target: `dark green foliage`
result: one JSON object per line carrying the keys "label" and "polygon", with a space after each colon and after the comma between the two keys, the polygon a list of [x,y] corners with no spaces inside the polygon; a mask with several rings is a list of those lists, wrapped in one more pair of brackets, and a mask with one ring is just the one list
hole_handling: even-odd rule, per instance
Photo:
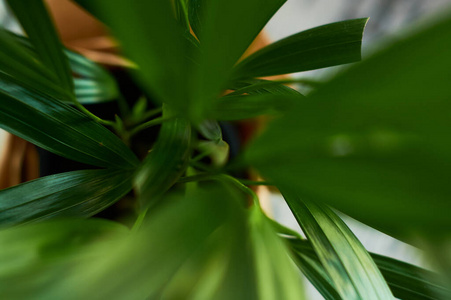
{"label": "dark green foliage", "polygon": [[[63,48],[42,0],[7,1],[27,34],[25,38],[0,30],[0,127],[58,155],[104,169],[72,171],[45,177],[0,191],[0,298],[9,299],[303,299],[300,269],[326,299],[450,299],[445,280],[451,281],[445,243],[449,238],[451,201],[447,174],[451,160],[449,102],[451,94],[447,84],[451,76],[451,18],[447,17],[391,46],[320,85],[312,85],[314,91],[306,97],[288,85],[294,80],[265,80],[258,77],[298,72],[359,61],[365,19],[343,21],[304,31],[270,45],[240,61],[246,49],[286,0],[159,0],[75,1],[107,25],[129,61],[138,88],[136,99],[125,99],[110,73],[83,56]],[[391,235],[419,245],[441,259],[441,275],[390,258],[368,253],[333,209],[344,212]],[[258,197],[247,185],[273,184],[279,187],[308,240],[301,240],[297,233],[264,216]],[[250,119],[260,115],[272,121],[244,151],[232,143],[230,125],[219,121]],[[110,121],[99,118],[82,105],[97,103],[112,104],[122,108]],[[239,179],[249,166],[258,169],[269,183]],[[114,220],[86,219],[104,210],[101,216]],[[119,224],[135,222],[131,230]],[[117,217],[109,207],[116,202]],[[228,157],[242,151],[229,164]]]}

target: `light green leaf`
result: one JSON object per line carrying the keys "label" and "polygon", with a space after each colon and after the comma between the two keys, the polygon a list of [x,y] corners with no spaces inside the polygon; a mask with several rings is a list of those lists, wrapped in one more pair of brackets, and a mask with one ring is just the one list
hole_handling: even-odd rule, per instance
{"label": "light green leaf", "polygon": [[273,229],[271,224],[264,215],[259,207],[255,206],[250,211],[249,221],[250,235],[256,273],[258,293],[258,299],[267,300],[271,300],[284,299],[288,300],[303,299],[304,297],[301,278],[295,268],[293,262],[288,254],[288,250],[280,237],[278,237]]}
{"label": "light green leaf", "polygon": [[[9,290],[15,292],[27,292],[37,298],[46,299],[159,299],[212,299],[225,300],[234,299],[245,300],[256,299],[251,258],[246,250],[245,215],[241,205],[236,200],[236,196],[225,188],[215,192],[198,192],[192,198],[168,197],[165,206],[155,211],[145,220],[140,229],[128,235],[104,241],[100,241],[74,255],[66,256],[64,260],[51,264],[45,264],[32,271],[33,277],[26,276],[20,285],[12,285]],[[34,284],[32,292],[22,287],[29,287],[34,278],[44,279],[51,283],[43,290]],[[44,255],[51,255],[51,247],[48,252],[44,247],[41,251]]]}
{"label": "light green leaf", "polygon": [[361,46],[364,28],[368,20],[367,18],[363,18],[333,23],[307,30],[296,34],[274,43],[256,52],[242,61],[235,67],[233,78],[237,79],[267,76],[285,74],[317,69],[359,61],[361,58]]}
{"label": "light green leaf", "polygon": [[[433,299],[437,300],[442,299],[447,299],[450,292],[445,286],[437,273],[426,270],[402,261],[397,260],[392,258],[372,253],[369,253],[381,272],[395,297],[401,299]],[[311,259],[312,264],[321,264],[309,241],[289,238],[287,240],[296,254],[296,256],[300,255]]]}
{"label": "light green leaf", "polygon": [[306,236],[310,241],[322,264],[329,275],[337,291],[343,299],[392,299],[393,297],[390,290],[374,262],[368,253],[358,240],[345,224],[333,211],[323,204],[319,204],[297,197],[295,193],[282,190],[285,199]]}
{"label": "light green leaf", "polygon": [[296,264],[306,277],[310,281],[326,300],[341,300],[344,298],[341,298],[334,287],[334,285],[329,276],[323,267],[318,259],[315,260],[306,255],[302,253],[295,252],[294,254]]}
{"label": "light green leaf", "polygon": [[57,174],[41,178],[6,189],[0,191],[0,225],[12,225],[24,223],[35,222],[58,217],[89,217],[103,210],[117,201],[127,194],[132,188],[131,171],[126,172],[119,170],[86,170]]}
{"label": "light green leaf", "polygon": [[[67,293],[73,288],[60,287],[58,294],[55,288],[71,274],[80,261],[81,254],[86,252],[89,246],[102,241],[106,249],[113,237],[126,235],[128,231],[126,227],[118,223],[99,219],[90,219],[86,220],[76,219],[55,220],[34,224],[29,224],[0,230],[0,299],[73,299],[73,292]],[[93,262],[88,258],[87,262]]]}
{"label": "light green leaf", "polygon": [[438,23],[408,37],[348,70],[320,88],[305,101],[298,102],[285,117],[273,122],[268,129],[250,148],[247,154],[248,161],[260,169],[269,180],[283,183],[297,189],[300,195],[310,199],[320,200],[363,222],[397,238],[413,242],[413,235],[423,233],[442,236],[449,234],[451,203],[449,199],[451,187],[447,176],[451,162],[451,144],[447,140],[451,133],[451,119],[447,113],[451,108],[449,82],[451,75],[451,57],[447,51],[451,46],[451,19],[449,15]]}
{"label": "light green leaf", "polygon": [[68,58],[72,72],[80,77],[73,78],[75,94],[79,102],[83,104],[89,104],[106,102],[116,100],[120,95],[118,87],[116,82],[112,75],[111,75],[103,68],[92,61],[72,51],[66,50],[65,53]]}
{"label": "light green leaf", "polygon": [[27,34],[38,55],[39,59],[45,67],[49,68],[54,75],[57,82],[69,93],[73,93],[73,86],[72,77],[67,58],[63,52],[63,47],[59,39],[55,28],[46,9],[42,0],[26,0],[18,1],[8,0],[9,5],[19,21],[22,27]]}
{"label": "light green leaf", "polygon": [[119,138],[102,126],[75,109],[61,102],[50,97],[44,97],[40,94],[11,84],[0,81],[0,127],[45,149],[61,156],[88,164],[103,167],[112,167],[130,169],[135,167],[139,161],[130,149],[125,146]]}

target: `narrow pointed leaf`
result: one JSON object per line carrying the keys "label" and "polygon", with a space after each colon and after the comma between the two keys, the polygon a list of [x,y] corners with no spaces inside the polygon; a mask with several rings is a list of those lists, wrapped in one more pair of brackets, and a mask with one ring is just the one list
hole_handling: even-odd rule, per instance
{"label": "narrow pointed leaf", "polygon": [[372,254],[373,259],[378,266],[385,279],[388,283],[395,297],[402,299],[447,299],[451,294],[451,289],[445,287],[442,282],[438,274],[418,267],[389,257],[381,256],[383,255]]}
{"label": "narrow pointed leaf", "polygon": [[175,0],[174,3],[176,16],[181,25],[189,32],[190,30],[189,18],[188,11],[188,0]]}
{"label": "narrow pointed leaf", "polygon": [[63,52],[63,47],[59,39],[55,28],[46,9],[42,0],[26,0],[20,1],[8,0],[9,5],[18,19],[35,49],[42,64],[48,68],[56,75],[55,78],[66,91],[73,92],[73,86],[72,77],[67,58]]}
{"label": "narrow pointed leaf", "polygon": [[57,85],[55,74],[51,73],[45,66],[35,59],[34,53],[29,51],[30,50],[22,45],[22,39],[19,39],[7,31],[0,29],[0,63],[1,67],[0,72],[2,78],[8,78],[9,81],[24,87],[50,95],[56,99],[69,100],[67,92]]}
{"label": "narrow pointed leaf", "polygon": [[[232,68],[269,20],[287,0],[250,0],[246,1],[236,0],[220,0],[216,1],[190,0],[189,5],[190,19],[196,34],[201,42],[202,55],[198,72],[196,76],[195,97],[199,103],[195,106],[188,108],[192,111],[191,115],[200,116],[209,109],[210,101],[224,89],[231,73]],[[193,16],[197,11],[201,14]]]}
{"label": "narrow pointed leaf", "polygon": [[63,173],[44,177],[9,188],[0,191],[0,225],[13,225],[25,223],[42,221],[47,219],[59,217],[89,217],[103,210],[122,198],[126,194],[132,189],[131,171],[111,170],[107,169],[105,170],[85,170]]}
{"label": "narrow pointed leaf", "polygon": [[249,78],[285,74],[318,69],[343,64],[355,62],[361,60],[361,47],[364,28],[368,20],[367,18],[332,23],[304,31],[291,36],[274,43],[256,52],[239,63],[234,70],[234,78]]}
{"label": "narrow pointed leaf", "polygon": [[301,199],[292,193],[282,191],[284,197],[306,236],[310,240],[315,251],[341,297],[345,299],[392,299],[393,297],[388,287],[379,270],[366,250],[342,220],[330,209],[324,205]]}
{"label": "narrow pointed leaf", "polygon": [[330,277],[324,269],[319,260],[315,260],[306,255],[302,253],[294,252],[294,259],[296,263],[299,268],[307,278],[310,281],[326,300],[342,300],[343,298],[338,294]]}
{"label": "narrow pointed leaf", "polygon": [[114,100],[119,97],[119,90],[116,82],[112,75],[111,75],[103,68],[92,61],[72,51],[66,50],[65,53],[67,55],[72,72],[79,76],[73,79],[74,83],[75,94],[79,102],[83,104],[88,104],[106,102]]}
{"label": "narrow pointed leaf", "polygon": [[125,53],[138,67],[136,74],[143,84],[143,88],[157,101],[170,103],[174,110],[184,111],[189,103],[189,89],[191,61],[191,53],[195,47],[185,36],[185,30],[178,24],[170,1],[152,1],[142,0],[134,1],[132,5],[126,0],[111,1],[107,0],[92,2],[78,1],[93,11],[111,28],[113,34],[117,37]]}
{"label": "narrow pointed leaf", "polygon": [[[70,96],[58,86],[55,78],[55,74],[48,73],[48,69],[38,62],[38,57],[34,47],[28,38],[17,35],[11,32],[0,33],[0,44],[1,43],[7,43],[6,49],[10,48],[8,55],[2,62],[2,71],[10,75],[7,80],[28,88],[32,88],[66,102],[70,102]],[[87,58],[68,49],[64,49],[64,53],[67,57],[73,76],[75,94],[79,102],[83,104],[89,104],[110,101],[118,98],[119,92],[115,79],[103,68]],[[17,60],[11,64],[10,57],[16,55]],[[30,70],[34,70],[34,76],[28,80]],[[46,81],[45,75],[51,79]],[[20,69],[16,64],[20,63]],[[21,72],[25,68],[25,72]],[[12,65],[12,68],[7,65]],[[0,59],[2,59],[1,52]]]}
{"label": "narrow pointed leaf", "polygon": [[451,75],[451,57],[447,51],[451,46],[451,18],[448,14],[426,28],[409,36],[361,63],[354,66],[322,86],[305,101],[299,102],[284,117],[273,122],[248,151],[248,161],[258,168],[268,179],[289,185],[306,197],[323,201],[356,219],[397,238],[411,243],[415,241],[412,237],[419,234],[439,236],[448,235],[451,222],[449,215],[451,187],[448,178],[451,162],[451,144],[447,141],[451,133],[451,119],[447,113],[451,108],[449,82]]}
{"label": "narrow pointed leaf", "polygon": [[[447,289],[437,273],[429,271],[405,262],[381,255],[370,253],[371,256],[381,272],[395,297],[401,299],[428,299],[435,300],[446,299],[451,291]],[[299,255],[303,255],[320,264],[319,260],[309,241],[289,238],[289,242],[293,250]]]}
{"label": "narrow pointed leaf", "polygon": [[282,83],[276,81],[262,80],[250,80],[248,81],[241,81],[234,83],[234,92],[227,95],[240,95],[246,93],[250,95],[270,94],[279,95],[300,95],[300,93],[294,89],[287,86]]}
{"label": "narrow pointed leaf", "polygon": [[298,272],[297,272],[291,259],[287,248],[280,237],[274,231],[271,224],[263,214],[259,207],[254,206],[251,211],[249,218],[250,236],[256,271],[258,295],[258,299],[267,300],[285,299],[289,300],[302,299],[304,298],[301,279]]}
{"label": "narrow pointed leaf", "polygon": [[0,81],[0,127],[45,149],[61,156],[88,164],[103,167],[134,168],[139,162],[135,155],[124,145],[120,139],[104,127],[89,118],[77,110],[59,101],[49,97],[44,97],[40,94]]}

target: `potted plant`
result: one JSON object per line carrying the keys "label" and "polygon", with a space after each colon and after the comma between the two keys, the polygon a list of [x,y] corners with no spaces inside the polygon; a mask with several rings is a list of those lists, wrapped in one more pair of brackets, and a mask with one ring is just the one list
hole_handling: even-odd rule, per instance
{"label": "potted plant", "polygon": [[[0,127],[53,153],[94,167],[47,176],[0,191],[0,295],[7,299],[303,299],[303,291],[299,269],[327,299],[447,299],[450,261],[446,246],[450,226],[447,175],[449,157],[447,101],[450,95],[447,84],[451,60],[446,50],[451,46],[451,17],[446,17],[321,85],[306,97],[284,84],[290,81],[262,80],[264,76],[280,75],[359,61],[362,33],[368,19],[356,19],[321,26],[278,41],[240,61],[243,53],[284,0],[213,1],[74,1],[107,24],[121,45],[144,97],[132,106],[121,98],[109,74],[79,54],[63,49],[43,3],[39,0],[8,1],[28,38],[0,31]],[[434,273],[390,258],[368,253],[337,214],[338,210],[391,235],[424,248],[438,260],[441,273]],[[250,187],[267,184],[279,188],[307,238],[267,217],[261,209],[258,197]],[[270,124],[232,159],[219,121],[235,121],[269,115]],[[103,119],[87,108],[79,89],[94,87],[98,101],[117,97],[122,110],[112,119]],[[106,219],[98,214],[115,203],[127,203],[124,217]],[[250,168],[258,170],[266,181],[252,181],[241,175]],[[156,141],[145,129],[157,129]],[[108,91],[118,97],[104,96]],[[421,84],[427,89],[413,89]]]}

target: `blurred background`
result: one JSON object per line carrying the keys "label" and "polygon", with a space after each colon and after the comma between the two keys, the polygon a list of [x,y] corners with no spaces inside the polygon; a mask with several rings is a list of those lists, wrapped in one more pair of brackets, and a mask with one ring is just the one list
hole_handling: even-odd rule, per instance
{"label": "blurred background", "polygon": [[[300,31],[333,22],[354,18],[371,17],[365,31],[363,45],[363,57],[368,56],[373,50],[390,41],[402,38],[404,33],[417,24],[427,21],[427,19],[445,9],[451,9],[451,0],[446,0],[332,0],[289,0],[269,23],[265,29],[270,40],[275,41]],[[410,246],[397,241],[362,224],[349,218],[345,218],[346,222],[368,250],[377,253],[389,256],[428,268],[427,262],[422,259],[421,252]],[[273,217],[288,227],[299,230],[299,227],[281,196],[271,193],[266,208]],[[320,70],[293,74],[294,77],[318,80],[324,80],[338,71],[342,66]],[[0,0],[0,25],[17,32],[18,28],[14,20],[7,11],[4,2]],[[5,133],[0,130],[0,158],[3,154],[5,142]],[[315,289],[309,286],[309,299],[322,299]]]}

